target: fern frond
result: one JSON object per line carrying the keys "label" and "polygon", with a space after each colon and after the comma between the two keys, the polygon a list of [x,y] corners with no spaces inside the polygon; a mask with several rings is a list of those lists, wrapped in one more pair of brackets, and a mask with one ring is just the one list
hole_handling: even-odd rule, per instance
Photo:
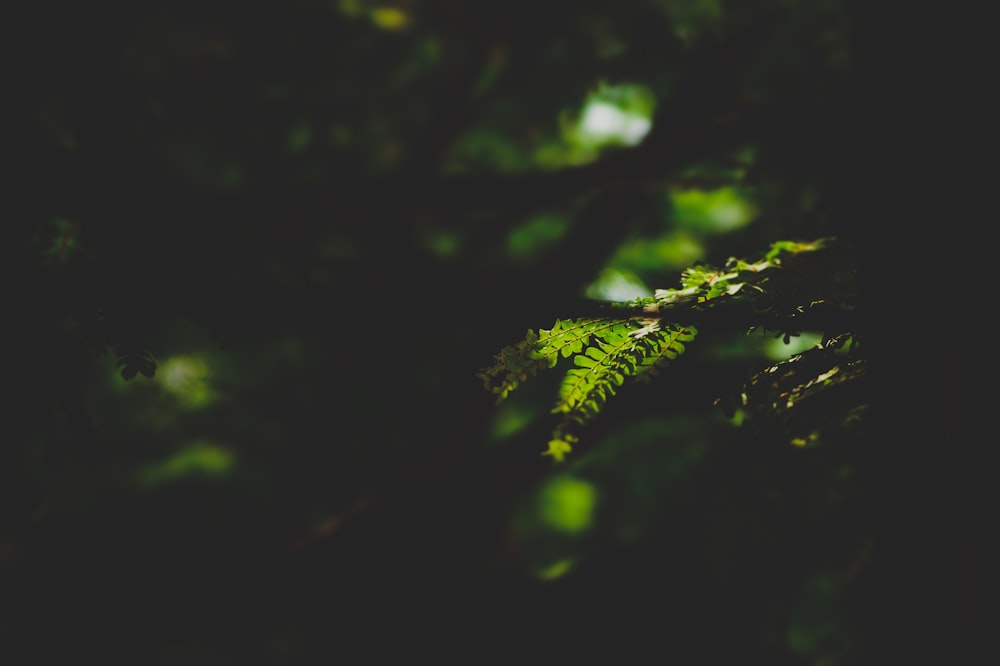
{"label": "fern frond", "polygon": [[694,327],[670,326],[661,330],[658,320],[650,320],[644,327],[637,328],[635,322],[624,322],[602,331],[595,344],[574,358],[575,368],[569,369],[560,388],[558,401],[552,412],[566,414],[571,421],[581,424],[596,416],[606,402],[628,378],[646,377],[661,365],[685,352],[684,342],[693,340],[697,332]]}
{"label": "fern frond", "polygon": [[590,341],[592,336],[603,337],[611,334],[608,332],[618,327],[628,325],[629,318],[622,319],[593,319],[557,320],[551,329],[539,331],[540,337],[537,353],[548,362],[548,367],[555,367],[559,357],[567,358],[580,353]]}
{"label": "fern frond", "polygon": [[[752,329],[763,326],[786,339],[799,334],[802,317],[829,311],[829,302],[843,302],[842,294],[851,294],[850,269],[842,272],[849,277],[831,291],[826,289],[831,263],[841,260],[836,253],[822,261],[801,262],[798,257],[831,247],[833,238],[807,242],[780,241],[773,244],[761,260],[748,261],[731,257],[722,269],[698,264],[682,272],[680,289],[656,289],[653,296],[601,306],[598,316],[556,320],[550,329],[529,330],[522,342],[502,348],[491,367],[478,373],[487,388],[502,400],[537,371],[555,367],[561,359],[572,359],[572,367],[565,372],[552,413],[562,415],[544,454],[562,461],[579,439],[571,431],[594,418],[628,380],[649,380],[670,361],[680,356],[698,333],[696,325],[735,321],[733,313]],[[791,393],[798,400],[818,394],[819,388],[834,384],[833,376],[818,373]],[[750,386],[770,385],[762,378],[779,376],[778,370],[766,371],[754,379]],[[856,377],[856,368],[843,376]]]}
{"label": "fern frond", "polygon": [[667,362],[674,359],[683,354],[686,349],[685,343],[693,341],[698,333],[697,328],[693,326],[671,326],[665,329],[658,330],[648,337],[649,343],[649,353],[643,357],[642,362],[636,369],[636,376],[638,380],[648,381],[657,375],[660,369],[666,366]]}
{"label": "fern frond", "polygon": [[538,338],[537,333],[529,329],[526,334],[525,338],[516,344],[506,346],[495,356],[494,363],[491,367],[481,370],[477,375],[484,383],[484,387],[492,393],[498,395],[498,402],[504,399],[522,383],[541,369],[548,367],[548,362],[536,353]]}
{"label": "fern frond", "polygon": [[518,344],[505,346],[496,356],[492,366],[479,372],[477,376],[484,381],[485,388],[498,396],[501,401],[526,380],[541,370],[555,367],[560,358],[568,358],[582,352],[593,336],[599,336],[609,329],[628,323],[629,319],[600,319],[586,318],[573,320],[556,320],[551,329],[528,330],[525,337]]}

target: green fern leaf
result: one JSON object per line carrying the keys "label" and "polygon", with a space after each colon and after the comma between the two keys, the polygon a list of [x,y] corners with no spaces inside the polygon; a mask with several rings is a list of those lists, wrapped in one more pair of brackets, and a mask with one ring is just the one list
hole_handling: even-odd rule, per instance
{"label": "green fern leaf", "polygon": [[659,369],[665,366],[668,361],[675,359],[686,351],[685,342],[692,342],[697,334],[697,328],[693,326],[671,326],[662,330],[656,331],[648,336],[648,354],[642,357],[640,362],[635,369],[635,373],[638,379],[647,381],[658,373]]}
{"label": "green fern leaf", "polygon": [[626,323],[629,319],[578,319],[576,320],[557,320],[551,329],[539,331],[539,339],[536,353],[541,357],[549,360],[549,367],[553,367],[558,357],[567,358],[582,352],[589,343],[592,337],[606,335],[608,330]]}
{"label": "green fern leaf", "polygon": [[785,266],[798,265],[797,256],[828,247],[830,238],[807,243],[781,241],[774,243],[762,259],[752,262],[730,257],[723,269],[698,264],[682,272],[680,289],[656,289],[653,296],[607,305],[607,316],[556,320],[550,329],[530,330],[521,342],[504,348],[496,357],[493,366],[477,374],[500,401],[529,377],[543,369],[556,367],[560,359],[572,359],[572,366],[565,372],[552,413],[563,415],[544,454],[561,461],[579,439],[570,431],[595,417],[626,382],[631,380],[648,381],[670,362],[683,354],[699,332],[692,322],[700,322],[727,305],[737,305],[754,314],[751,330],[762,323],[771,328],[777,322],[778,335],[786,338],[799,333],[791,325],[798,314],[824,301],[824,295],[812,296],[802,285],[799,273],[786,273]]}
{"label": "green fern leaf", "polygon": [[517,344],[504,347],[496,356],[494,365],[477,373],[477,377],[483,380],[485,388],[498,396],[498,402],[504,399],[517,387],[540,370],[550,366],[548,361],[537,354],[538,334],[529,329],[524,339]]}
{"label": "green fern leaf", "polygon": [[576,367],[568,370],[559,390],[559,399],[551,412],[565,414],[569,420],[581,424],[597,415],[610,397],[631,377],[641,377],[684,352],[683,341],[691,341],[696,333],[695,327],[672,326],[659,331],[657,321],[653,320],[641,328],[634,322],[623,322],[601,331],[602,338],[573,360]]}

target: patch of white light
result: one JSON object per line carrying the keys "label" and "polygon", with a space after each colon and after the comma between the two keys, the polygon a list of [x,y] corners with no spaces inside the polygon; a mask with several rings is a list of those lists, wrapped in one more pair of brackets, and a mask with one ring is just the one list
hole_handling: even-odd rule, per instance
{"label": "patch of white light", "polygon": [[644,285],[619,272],[609,272],[587,288],[586,297],[599,300],[620,301],[628,301],[638,298],[652,295],[651,291]]}
{"label": "patch of white light", "polygon": [[202,358],[195,356],[175,356],[166,360],[161,366],[157,376],[163,388],[175,395],[183,406],[190,408],[197,408],[205,406],[212,402],[215,396],[207,380],[208,374],[207,364]]}
{"label": "patch of white light", "polygon": [[822,342],[822,335],[817,333],[804,332],[797,336],[791,337],[786,345],[781,337],[775,338],[768,341],[764,351],[767,356],[770,360],[779,361],[785,360],[795,355],[815,347]]}
{"label": "patch of white light", "polygon": [[165,387],[172,392],[179,393],[185,392],[191,385],[204,377],[206,369],[204,362],[200,359],[189,357],[175,357],[165,363],[161,371]]}
{"label": "patch of white light", "polygon": [[625,111],[611,104],[600,101],[593,101],[587,105],[581,119],[578,131],[580,138],[589,142],[600,143],[617,141],[625,145],[633,146],[639,144],[651,129],[652,123],[647,117]]}
{"label": "patch of white light", "polygon": [[710,208],[709,213],[714,229],[721,232],[734,230],[743,226],[749,217],[746,205],[738,202],[728,202],[718,204]]}

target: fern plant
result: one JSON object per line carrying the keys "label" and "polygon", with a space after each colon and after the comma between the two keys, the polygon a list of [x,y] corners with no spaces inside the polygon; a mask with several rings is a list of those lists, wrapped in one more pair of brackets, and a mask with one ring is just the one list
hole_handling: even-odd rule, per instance
{"label": "fern plant", "polygon": [[[579,430],[595,418],[626,382],[650,380],[684,353],[698,335],[700,326],[743,325],[748,333],[760,328],[788,341],[806,328],[822,328],[825,334],[820,349],[832,353],[847,346],[857,352],[859,335],[856,329],[856,269],[847,259],[850,250],[830,237],[810,242],[778,241],[756,260],[730,259],[723,268],[697,264],[681,273],[681,288],[657,289],[652,297],[603,304],[593,316],[556,320],[549,329],[529,330],[520,342],[502,348],[491,365],[477,374],[499,403],[535,374],[568,363],[552,412],[561,415],[543,454],[561,462],[579,441]],[[828,367],[816,376],[790,370],[794,360],[765,369],[750,379],[738,397],[715,401],[723,407],[779,411],[779,395],[809,396],[832,381],[837,372]],[[837,382],[863,375],[865,366],[853,358],[851,370],[838,375]],[[794,443],[807,440],[811,435],[798,435]]]}

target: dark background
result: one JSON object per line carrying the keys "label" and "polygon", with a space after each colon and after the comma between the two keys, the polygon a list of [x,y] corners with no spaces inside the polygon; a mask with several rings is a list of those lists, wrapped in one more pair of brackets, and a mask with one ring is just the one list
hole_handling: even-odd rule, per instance
{"label": "dark background", "polygon": [[[610,648],[616,661],[677,660],[682,663],[873,664],[891,633],[884,552],[892,545],[878,488],[887,470],[866,426],[817,448],[794,448],[780,430],[737,429],[712,403],[774,359],[765,339],[725,330],[681,358],[661,380],[612,402],[565,465],[543,457],[557,377],[540,377],[501,410],[475,376],[501,347],[576,311],[604,270],[619,270],[651,288],[675,287],[685,265],[759,255],[774,241],[834,236],[863,246],[874,220],[857,201],[871,188],[857,158],[874,111],[863,70],[873,24],[865,4],[835,1],[455,2],[210,2],[33,3],[17,7],[8,20],[8,155],[11,165],[2,275],[7,286],[5,435],[0,458],[0,643],[20,663],[61,663],[67,656],[149,664],[325,663],[393,653],[477,663],[504,652],[531,658],[591,656]],[[568,130],[600,83],[638,86],[653,99],[650,134],[637,146],[585,146]],[[676,194],[723,188],[753,211],[736,229],[712,227],[706,206],[685,209]],[[113,345],[158,360],[156,377],[121,378]],[[559,507],[584,520],[560,532]]]}

